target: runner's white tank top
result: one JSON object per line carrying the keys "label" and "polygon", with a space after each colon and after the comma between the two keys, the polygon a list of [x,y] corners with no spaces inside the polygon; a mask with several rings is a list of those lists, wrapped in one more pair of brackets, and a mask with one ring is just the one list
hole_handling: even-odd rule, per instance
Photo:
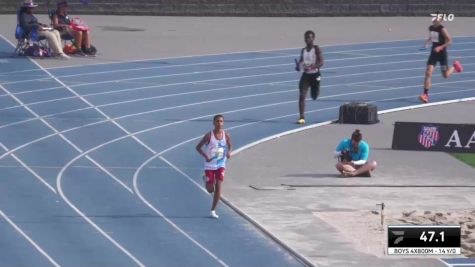
{"label": "runner's white tank top", "polygon": [[[317,59],[316,54],[315,47],[311,47],[313,48],[309,51],[308,52],[306,48],[303,49],[303,55],[302,53],[303,58],[303,62],[304,66],[309,66],[315,64],[316,64]],[[314,69],[310,70],[304,72],[306,73],[317,73],[318,71],[318,69]]]}
{"label": "runner's white tank top", "polygon": [[226,153],[227,147],[226,136],[224,131],[222,131],[222,136],[224,137],[220,140],[216,139],[215,135],[214,134],[212,130],[209,144],[207,144],[207,149],[206,151],[208,158],[213,159],[209,162],[205,162],[205,170],[216,170],[220,168],[224,168],[225,167],[226,159]]}

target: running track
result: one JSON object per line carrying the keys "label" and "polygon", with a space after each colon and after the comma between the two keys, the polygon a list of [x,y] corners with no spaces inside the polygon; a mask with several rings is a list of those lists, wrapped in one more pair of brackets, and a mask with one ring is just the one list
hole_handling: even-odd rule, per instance
{"label": "running track", "polygon": [[[296,128],[298,91],[296,87],[300,73],[293,71],[293,58],[299,54],[299,49],[286,49],[277,51],[251,52],[59,68],[43,69],[26,58],[5,58],[0,61],[0,177],[0,266],[300,266],[304,264],[224,204],[218,207],[219,221],[208,218],[210,197],[200,185],[202,160],[193,149],[199,138],[212,127],[212,115],[222,113],[236,148],[266,137]],[[428,52],[418,50],[423,41],[419,40],[324,47],[325,64],[320,99],[307,102],[307,125],[335,119],[342,103],[352,100],[376,103],[381,110],[418,104]],[[461,57],[465,72],[445,81],[436,71],[430,102],[475,97],[475,38],[456,37],[449,53],[450,59]],[[0,55],[7,55],[13,51],[11,44],[0,38]]]}

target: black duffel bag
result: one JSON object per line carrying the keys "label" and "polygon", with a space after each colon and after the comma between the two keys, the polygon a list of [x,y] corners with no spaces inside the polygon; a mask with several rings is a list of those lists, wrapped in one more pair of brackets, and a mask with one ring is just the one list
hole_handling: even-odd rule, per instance
{"label": "black duffel bag", "polygon": [[339,123],[360,124],[373,124],[379,122],[378,117],[377,110],[377,106],[372,104],[353,102],[349,102],[351,103],[346,103],[340,106],[339,117]]}

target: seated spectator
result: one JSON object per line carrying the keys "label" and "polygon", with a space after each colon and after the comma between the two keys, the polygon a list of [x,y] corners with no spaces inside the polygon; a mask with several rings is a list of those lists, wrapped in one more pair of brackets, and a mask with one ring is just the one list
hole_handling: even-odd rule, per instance
{"label": "seated spectator", "polygon": [[57,9],[53,12],[52,16],[53,28],[57,29],[61,34],[62,39],[74,39],[74,44],[77,49],[76,54],[82,56],[89,55],[93,55],[94,53],[91,48],[91,42],[90,33],[89,29],[80,30],[76,28],[74,30],[71,24],[71,19],[68,14],[68,5],[67,1],[62,1],[57,3]]}
{"label": "seated spectator", "polygon": [[342,175],[347,177],[362,176],[370,177],[372,171],[374,171],[377,165],[376,161],[372,160],[368,162],[369,152],[369,146],[366,142],[362,140],[362,135],[360,130],[356,129],[352,134],[351,139],[345,139],[340,142],[336,149],[335,156],[338,157],[339,161],[336,166],[337,169]]}
{"label": "seated spectator", "polygon": [[20,26],[28,36],[36,31],[39,37],[44,37],[48,42],[49,47],[52,49],[56,56],[65,59],[71,58],[63,53],[61,44],[61,40],[59,32],[50,28],[46,25],[38,22],[37,18],[33,14],[34,8],[38,6],[31,0],[26,0],[23,4],[20,10],[19,14],[19,18]]}

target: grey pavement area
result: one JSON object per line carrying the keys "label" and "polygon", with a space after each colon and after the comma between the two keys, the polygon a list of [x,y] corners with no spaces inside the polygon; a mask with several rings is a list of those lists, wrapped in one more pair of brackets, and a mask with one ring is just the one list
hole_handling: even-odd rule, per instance
{"label": "grey pavement area", "polygon": [[[434,259],[417,260],[390,256],[379,257],[361,252],[354,243],[349,241],[342,232],[316,216],[317,212],[342,212],[379,210],[375,204],[383,202],[387,205],[386,213],[396,213],[407,210],[436,210],[449,211],[466,209],[475,207],[475,187],[457,188],[437,188],[423,187],[411,188],[410,185],[475,186],[475,169],[459,161],[447,153],[437,152],[396,151],[391,148],[394,121],[408,121],[454,123],[475,123],[475,102],[458,103],[390,113],[380,116],[380,123],[372,125],[330,124],[283,137],[263,143],[237,154],[228,165],[224,194],[228,199],[284,242],[305,256],[318,266],[445,266]],[[378,167],[372,178],[341,178],[334,167],[336,161],[333,157],[336,145],[344,138],[348,138],[356,127],[361,129],[364,138],[371,146],[370,158],[378,161]],[[404,188],[378,187],[366,187],[366,185],[408,185]],[[288,191],[282,184],[305,185],[309,187],[298,187]],[[353,221],[347,220],[347,226],[351,229]],[[373,221],[378,221],[380,216],[373,216]]]}
{"label": "grey pavement area", "polygon": [[[397,120],[475,123],[475,103],[469,102],[394,113],[382,116],[379,125],[359,126],[372,147],[371,157],[377,160],[379,165],[374,178],[339,179],[333,167],[336,161],[331,156],[338,141],[348,136],[354,129],[355,125],[330,125],[273,140],[244,151],[230,161],[224,191],[226,197],[284,242],[320,266],[444,266],[437,260],[420,260],[385,257],[380,258],[358,251],[351,242],[346,241],[338,230],[314,215],[315,212],[367,210],[373,210],[376,203],[384,201],[390,209],[433,208],[435,202],[438,208],[455,209],[475,206],[474,188],[439,188],[435,189],[417,188],[364,188],[312,187],[281,191],[280,184],[285,183],[310,185],[387,184],[474,184],[475,170],[444,153],[432,153],[397,151],[390,150],[393,122]],[[304,30],[313,29],[317,34],[317,43],[325,45],[416,39],[424,39],[427,35],[427,28],[430,23],[430,17],[352,18],[262,18],[170,17],[81,16],[92,28],[93,43],[99,48],[99,55],[94,58],[74,58],[68,61],[49,59],[37,60],[44,67],[58,67],[209,54],[302,47]],[[457,18],[446,25],[453,36],[475,36],[475,18]],[[13,36],[16,20],[14,15],[0,15],[0,34],[15,43]],[[253,190],[249,185],[271,188],[276,190]],[[49,21],[45,15],[39,15],[40,21]]]}
{"label": "grey pavement area", "polygon": [[[322,45],[360,43],[406,39],[425,39],[428,34],[427,28],[431,22],[431,17],[362,17],[272,18],[209,17],[160,17],[142,16],[138,17],[124,16],[96,16],[85,15],[81,16],[92,28],[92,36],[93,44],[97,46],[99,53],[96,58],[75,58],[69,61],[61,61],[53,59],[39,60],[40,64],[45,67],[80,65],[135,60],[174,57],[209,54],[302,47],[304,30],[313,29],[317,35],[317,43]],[[445,23],[452,36],[475,36],[475,18],[456,17],[454,21]],[[14,31],[16,23],[15,15],[0,15],[0,34],[14,42]],[[39,20],[44,23],[50,22],[46,15],[38,15]],[[73,17],[75,10],[70,10]]]}

